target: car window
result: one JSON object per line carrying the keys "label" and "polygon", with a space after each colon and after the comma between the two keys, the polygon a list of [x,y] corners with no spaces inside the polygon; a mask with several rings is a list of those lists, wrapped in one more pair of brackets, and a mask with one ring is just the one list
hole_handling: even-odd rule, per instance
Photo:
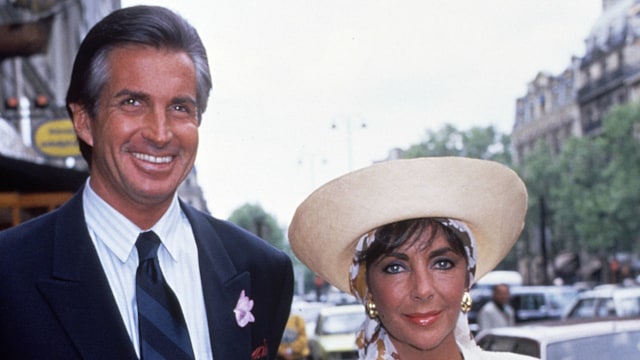
{"label": "car window", "polygon": [[325,317],[323,320],[322,325],[321,334],[329,335],[334,334],[355,333],[363,322],[366,315],[362,312],[363,313],[337,314]]}
{"label": "car window", "polygon": [[576,297],[577,291],[562,291],[564,292],[549,293],[549,305],[551,309],[556,309],[558,310],[563,309]]}
{"label": "car window", "polygon": [[597,303],[596,299],[590,298],[582,299],[577,302],[571,311],[568,317],[577,318],[589,318],[594,317]]}
{"label": "car window", "polygon": [[488,335],[479,340],[478,345],[482,348],[486,350],[492,351],[509,352],[532,356],[540,358],[540,351],[538,342],[531,339],[507,336]]}
{"label": "car window", "polygon": [[618,299],[618,308],[619,316],[629,316],[640,315],[640,298],[636,297],[630,297],[626,298],[622,298]]}
{"label": "car window", "polygon": [[523,310],[537,310],[544,306],[544,294],[523,294],[516,297],[517,308]]}
{"label": "car window", "polygon": [[602,299],[598,304],[596,308],[596,313],[598,317],[602,317],[615,316],[616,314],[615,307],[613,299]]}
{"label": "car window", "polygon": [[589,337],[553,343],[548,345],[546,359],[581,360],[587,359],[592,360],[632,360],[640,359],[640,331],[626,332]]}

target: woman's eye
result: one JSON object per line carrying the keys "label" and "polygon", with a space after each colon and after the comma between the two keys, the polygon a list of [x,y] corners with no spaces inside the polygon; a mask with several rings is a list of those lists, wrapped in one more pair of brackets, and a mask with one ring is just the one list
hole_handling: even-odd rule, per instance
{"label": "woman's eye", "polygon": [[399,273],[399,272],[403,271],[403,267],[401,265],[397,264],[391,264],[387,266],[384,269],[385,272],[391,274]]}
{"label": "woman's eye", "polygon": [[448,259],[437,259],[435,263],[435,267],[439,269],[443,269],[444,270],[449,269],[454,267],[454,262]]}

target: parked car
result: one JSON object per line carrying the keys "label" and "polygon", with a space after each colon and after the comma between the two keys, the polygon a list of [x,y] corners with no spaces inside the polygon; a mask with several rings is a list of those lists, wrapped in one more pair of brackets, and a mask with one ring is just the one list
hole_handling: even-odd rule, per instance
{"label": "parked car", "polygon": [[514,286],[510,288],[511,297],[510,303],[514,310],[517,323],[532,321],[558,319],[562,318],[568,306],[578,297],[579,291],[577,288],[569,286]]}
{"label": "parked car", "polygon": [[333,306],[320,309],[316,323],[316,327],[315,331],[309,340],[310,351],[312,360],[354,360],[358,359],[357,348],[355,343],[356,337],[356,333],[366,316],[364,306],[360,304],[355,305],[349,305]]}
{"label": "parked car", "polygon": [[494,351],[507,351],[537,357],[543,360],[612,360],[632,360],[640,359],[640,318],[633,319],[595,320],[540,322],[513,327],[497,328],[482,331],[476,338],[478,345],[484,349]]}
{"label": "parked car", "polygon": [[523,278],[518,271],[498,270],[493,270],[488,273],[478,280],[474,286],[476,288],[487,288],[489,289],[495,285],[500,284],[506,284],[510,286],[519,286],[523,284]]}
{"label": "parked car", "polygon": [[598,318],[616,316],[614,317],[636,316],[640,316],[640,287],[636,286],[632,287],[604,287],[591,290],[580,293],[576,300],[568,307],[563,317],[566,318]]}
{"label": "parked car", "polygon": [[320,311],[323,308],[330,306],[330,304],[325,303],[321,302],[298,300],[293,300],[291,307],[291,313],[301,315],[305,322],[305,328],[307,336],[310,337],[315,331],[317,318]]}

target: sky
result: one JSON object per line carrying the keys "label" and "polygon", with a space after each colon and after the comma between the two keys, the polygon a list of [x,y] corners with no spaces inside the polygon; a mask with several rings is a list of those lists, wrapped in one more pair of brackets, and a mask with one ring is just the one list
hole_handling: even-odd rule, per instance
{"label": "sky", "polygon": [[213,90],[200,129],[200,142],[196,169],[209,211],[216,217],[227,219],[234,210],[247,203],[260,206],[286,228],[299,204],[315,189],[331,179],[385,158],[392,148],[405,148],[424,139],[427,130],[437,130],[447,123],[463,130],[476,126],[493,126],[503,133],[510,133],[514,122],[516,99],[526,94],[528,84],[540,71],[557,75],[569,66],[572,57],[585,55],[584,41],[601,12],[601,0],[267,0],[184,0],[178,1],[122,0],[122,5],[153,4],[169,7],[185,17],[196,27],[207,49],[213,78]]}

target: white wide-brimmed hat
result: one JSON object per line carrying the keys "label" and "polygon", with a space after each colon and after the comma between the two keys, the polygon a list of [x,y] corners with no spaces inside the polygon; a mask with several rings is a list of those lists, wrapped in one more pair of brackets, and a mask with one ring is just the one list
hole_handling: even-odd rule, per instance
{"label": "white wide-brimmed hat", "polygon": [[475,278],[478,279],[495,267],[507,254],[518,238],[523,228],[527,205],[527,193],[525,185],[514,171],[497,162],[459,157],[431,157],[381,162],[334,179],[319,188],[300,204],[294,215],[288,231],[290,244],[296,256],[314,272],[341,290],[351,292],[349,284],[349,269],[353,259],[357,242],[362,235],[383,225],[403,220],[427,217],[450,218],[464,222],[473,234],[476,241],[478,258]]}

